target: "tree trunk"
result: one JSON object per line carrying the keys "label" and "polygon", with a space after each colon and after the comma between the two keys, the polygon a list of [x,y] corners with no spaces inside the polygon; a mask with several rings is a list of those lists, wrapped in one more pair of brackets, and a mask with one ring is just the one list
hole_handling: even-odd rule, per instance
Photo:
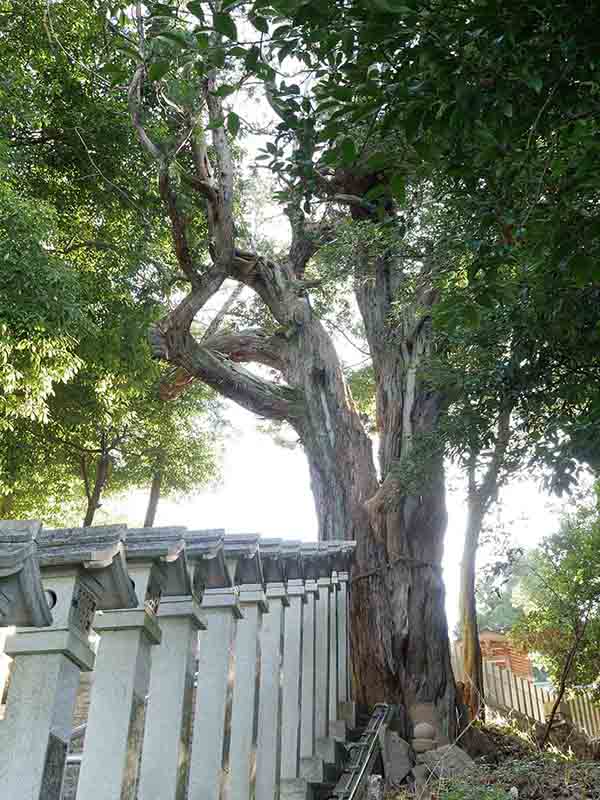
{"label": "tree trunk", "polygon": [[482,659],[478,627],[475,588],[477,551],[483,518],[483,514],[477,497],[468,495],[468,515],[460,577],[460,596],[459,600],[463,653],[463,667],[464,671],[462,679],[464,683],[463,698],[471,719],[482,718],[484,693]]}
{"label": "tree trunk", "polygon": [[144,527],[153,527],[160,496],[163,473],[162,467],[158,467],[155,471],[152,479],[149,500],[144,521]]}
{"label": "tree trunk", "polygon": [[4,495],[5,496],[0,497],[0,519],[9,519],[11,514],[14,503],[14,494]]}
{"label": "tree trunk", "polygon": [[[436,709],[441,734],[453,739],[456,731],[456,694],[450,659],[441,564],[446,518],[442,454],[437,450],[420,469],[427,475],[415,480],[404,479],[398,457],[409,453],[414,436],[432,434],[439,416],[441,401],[416,379],[417,361],[425,355],[425,341],[415,342],[401,356],[393,349],[379,364],[379,385],[385,387],[385,398],[378,397],[384,421],[380,451],[383,480],[378,480],[371,444],[348,393],[335,349],[319,322],[313,319],[291,346],[291,368],[286,376],[292,386],[302,389],[307,413],[296,426],[307,454],[318,519],[320,539],[345,538],[358,541],[351,593],[353,676],[356,701],[363,703],[396,702],[407,711],[416,703],[432,703]],[[401,720],[405,736],[410,734],[408,715]],[[423,328],[421,335],[424,340],[430,334]]]}
{"label": "tree trunk", "polygon": [[84,528],[92,525],[95,514],[97,510],[101,505],[100,501],[102,493],[108,479],[108,475],[110,463],[110,454],[104,451],[98,458],[96,466],[95,479],[92,491],[88,494],[86,511],[83,523]]}

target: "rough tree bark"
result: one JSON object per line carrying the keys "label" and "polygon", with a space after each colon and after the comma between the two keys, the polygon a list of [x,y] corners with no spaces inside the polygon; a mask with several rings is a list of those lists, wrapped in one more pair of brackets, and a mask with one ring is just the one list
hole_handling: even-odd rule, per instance
{"label": "rough tree bark", "polygon": [[[212,265],[196,264],[187,241],[186,218],[179,209],[177,194],[170,181],[166,152],[150,140],[142,121],[144,69],[136,70],[129,92],[131,118],[141,143],[158,164],[160,191],[172,225],[174,251],[192,288],[186,298],[150,332],[153,354],[178,368],[177,384],[184,385],[186,375],[205,382],[221,394],[264,418],[287,421],[297,432],[307,455],[321,539],[354,538],[358,544],[352,587],[352,641],[355,696],[366,704],[384,700],[409,706],[415,702],[432,702],[437,708],[441,730],[452,739],[456,728],[454,682],[450,662],[441,563],[446,516],[441,454],[433,455],[420,486],[403,484],[401,460],[410,455],[416,435],[433,434],[441,408],[441,398],[427,389],[419,375],[419,367],[429,351],[431,333],[427,308],[435,299],[425,293],[412,313],[408,310],[398,333],[393,337],[389,316],[394,295],[404,277],[398,264],[364,254],[364,268],[374,280],[357,280],[357,295],[375,368],[380,445],[378,474],[371,442],[352,400],[333,341],[311,307],[303,270],[327,233],[324,224],[309,222],[299,210],[289,214],[293,235],[289,254],[277,263],[236,247],[233,220],[233,165],[228,141],[221,123],[223,113],[213,74],[204,84],[201,97],[212,131],[212,153],[194,126],[182,131],[179,141],[189,145],[196,169],[190,183],[206,203],[211,242]],[[251,329],[219,334],[197,341],[190,333],[192,320],[228,277],[249,287],[263,302],[274,323],[268,329]],[[282,381],[271,381],[244,368],[245,363],[258,363],[279,371]],[[355,195],[337,195],[342,203],[356,203]],[[361,214],[369,203],[359,198]]]}

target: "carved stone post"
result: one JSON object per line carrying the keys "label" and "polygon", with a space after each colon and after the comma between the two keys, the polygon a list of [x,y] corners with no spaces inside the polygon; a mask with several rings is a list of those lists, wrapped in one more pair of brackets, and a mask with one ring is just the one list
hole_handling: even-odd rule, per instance
{"label": "carved stone post", "polygon": [[300,775],[300,735],[302,704],[302,683],[303,677],[302,664],[303,616],[303,606],[305,598],[305,588],[300,561],[293,562],[291,558],[287,558],[288,574],[287,586],[290,606],[286,611],[284,643],[283,670],[284,677],[283,690],[282,725],[282,745],[281,774],[282,781],[297,779]]}
{"label": "carved stone post", "polygon": [[[15,659],[7,719],[0,729],[7,738],[0,751],[6,758],[1,771],[2,796],[11,797],[23,797],[56,800],[60,797],[73,714],[81,669],[88,671],[94,667],[94,657],[88,639],[95,608],[110,604],[118,578],[118,566],[112,567],[120,552],[120,529],[116,527],[39,532],[39,524],[29,522],[29,555],[19,569],[2,570],[15,589],[15,581],[21,584],[22,600],[13,605],[12,621],[20,626],[29,622],[34,628],[20,628],[7,644],[7,650]],[[36,558],[40,564],[44,593],[33,557],[33,536],[37,538]],[[127,581],[121,603],[126,602],[132,595]],[[34,603],[35,609],[25,614],[24,603]],[[46,600],[52,611],[52,618],[43,610]]]}
{"label": "carved stone post", "polygon": [[261,669],[259,693],[259,709],[256,766],[256,797],[262,800],[276,800],[281,774],[281,721],[282,691],[281,683],[282,673],[284,625],[284,610],[289,604],[285,582],[286,574],[281,552],[282,540],[263,539],[260,544],[263,572],[267,588],[266,592],[269,605],[269,612],[263,619],[261,634]]}
{"label": "carved stone post", "polygon": [[311,759],[316,755],[315,744],[315,690],[316,686],[315,675],[315,643],[316,621],[316,604],[319,592],[316,580],[307,578],[305,582],[306,601],[303,610],[302,671],[303,675],[302,686],[302,705],[300,754],[301,760]]}
{"label": "carved stone post", "polygon": [[197,578],[205,587],[201,608],[207,619],[207,629],[200,631],[198,649],[198,681],[196,693],[188,796],[189,800],[220,800],[229,769],[229,749],[233,688],[235,673],[235,643],[238,621],[242,617],[238,595],[224,561],[222,548],[215,550],[207,548],[206,552],[189,552],[189,557],[195,562]]}
{"label": "carved stone post", "polygon": [[329,681],[328,694],[329,698],[328,721],[328,736],[336,738],[339,732],[336,725],[338,713],[338,634],[337,599],[338,586],[337,573],[333,572],[331,578],[331,588],[329,608]]}
{"label": "carved stone post", "polygon": [[141,543],[132,543],[132,556],[127,566],[137,594],[135,607],[129,607],[125,597],[111,609],[95,616],[94,628],[101,636],[78,787],[78,796],[87,800],[133,800],[136,793],[145,717],[145,703],[149,685],[152,646],[160,643],[161,635],[156,613],[166,578],[165,566],[150,543],[146,549]]}
{"label": "carved stone post", "polygon": [[[137,798],[141,800],[182,800],[186,797],[190,760],[194,679],[196,664],[198,630],[206,628],[199,604],[203,586],[197,586],[197,596],[192,588],[184,545],[184,528],[147,528],[127,532],[127,554],[130,559],[141,543],[144,547],[153,546],[155,554],[164,565],[166,573],[158,614],[162,637],[161,645],[153,649],[144,741]],[[215,547],[219,547],[220,537],[203,538],[203,545],[210,543]],[[188,534],[190,550],[194,550],[192,534]]]}
{"label": "carved stone post", "polygon": [[230,800],[249,800],[255,796],[255,788],[258,711],[261,664],[260,636],[263,614],[269,610],[264,591],[264,583],[258,546],[258,536],[254,535],[226,536],[225,543],[225,554],[236,584],[239,588],[240,605],[245,618],[239,623],[235,651],[236,668],[232,703],[229,765],[229,781],[225,782],[224,797]]}
{"label": "carved stone post", "polygon": [[320,577],[317,582],[319,590],[319,595],[316,605],[315,671],[316,690],[315,695],[316,706],[315,711],[315,733],[318,747],[319,740],[327,737],[329,732],[329,698],[330,636],[329,632],[330,620],[330,611],[331,581],[330,577]]}

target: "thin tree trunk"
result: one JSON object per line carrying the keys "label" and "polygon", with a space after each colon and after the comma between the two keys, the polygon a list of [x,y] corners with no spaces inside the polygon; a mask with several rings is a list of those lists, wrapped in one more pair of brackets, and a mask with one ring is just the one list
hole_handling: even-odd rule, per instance
{"label": "thin tree trunk", "polygon": [[98,458],[96,465],[96,469],[94,485],[91,491],[88,495],[86,512],[83,522],[83,527],[88,527],[92,525],[96,511],[101,505],[100,501],[102,493],[108,479],[108,475],[110,463],[110,454],[105,451]]}
{"label": "thin tree trunk", "polygon": [[152,479],[149,500],[144,521],[144,527],[153,527],[159,502],[163,475],[163,469],[161,465],[155,471]]}
{"label": "thin tree trunk", "polygon": [[0,497],[0,519],[9,519],[14,505],[14,495],[11,494]]}
{"label": "thin tree trunk", "polygon": [[476,575],[476,560],[483,515],[477,495],[469,494],[467,523],[460,576],[460,594],[459,601],[463,651],[463,700],[468,710],[471,719],[482,718],[484,710],[484,693],[482,659],[478,627],[475,589]]}
{"label": "thin tree trunk", "polygon": [[576,627],[576,634],[575,639],[564,664],[560,680],[559,689],[556,697],[549,717],[546,724],[541,744],[541,749],[544,749],[550,737],[552,727],[556,714],[566,690],[567,682],[573,666],[577,652],[586,630],[589,616],[589,610],[584,622]]}

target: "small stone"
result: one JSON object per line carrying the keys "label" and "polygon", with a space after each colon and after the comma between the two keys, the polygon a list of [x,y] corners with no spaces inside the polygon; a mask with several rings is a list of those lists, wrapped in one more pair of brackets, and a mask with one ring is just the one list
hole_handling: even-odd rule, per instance
{"label": "small stone", "polygon": [[378,775],[371,775],[368,780],[367,795],[367,800],[383,800],[384,794],[384,788],[382,776]]}
{"label": "small stone", "polygon": [[434,739],[424,738],[414,738],[412,741],[412,746],[416,753],[421,753],[435,749],[436,743]]}
{"label": "small stone", "polygon": [[436,738],[436,732],[434,727],[428,722],[420,722],[414,725],[414,738],[419,739],[432,739],[432,740]]}

